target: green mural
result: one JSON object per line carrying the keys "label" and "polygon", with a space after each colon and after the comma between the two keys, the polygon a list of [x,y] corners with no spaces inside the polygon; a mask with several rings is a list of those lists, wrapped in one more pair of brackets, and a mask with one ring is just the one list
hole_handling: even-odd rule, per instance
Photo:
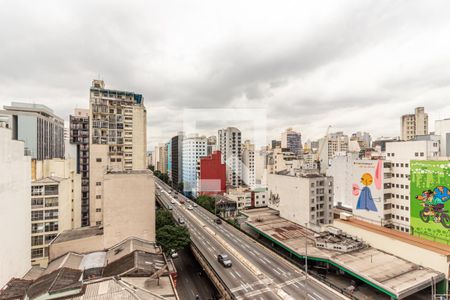
{"label": "green mural", "polygon": [[410,198],[410,221],[412,234],[418,236],[446,244],[450,244],[450,200],[450,189],[450,161],[411,161],[410,186],[411,197]]}

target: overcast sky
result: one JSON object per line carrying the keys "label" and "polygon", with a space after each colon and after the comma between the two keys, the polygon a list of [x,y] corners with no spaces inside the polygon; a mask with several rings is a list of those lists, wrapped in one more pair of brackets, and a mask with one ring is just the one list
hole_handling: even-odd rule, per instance
{"label": "overcast sky", "polygon": [[[413,112],[415,106],[424,106],[430,117],[432,130],[436,119],[450,117],[450,1],[365,1],[361,0],[347,1],[212,1],[172,0],[156,1],[0,1],[0,106],[6,105],[13,101],[33,102],[47,105],[67,120],[72,109],[87,107],[91,80],[100,76],[109,88],[128,90],[143,94],[148,112],[148,130],[149,146],[165,141],[183,127],[183,115],[186,110],[198,109],[201,116],[211,108],[255,109],[270,138],[277,137],[284,128],[291,127],[303,133],[304,140],[323,136],[328,125],[345,132],[368,131],[374,136],[398,136],[400,132],[400,115]],[[214,134],[219,127],[229,124],[243,127],[254,126],[255,121],[229,120],[235,114],[229,110],[225,117],[199,123],[199,134]],[[261,111],[267,112],[261,120]]]}

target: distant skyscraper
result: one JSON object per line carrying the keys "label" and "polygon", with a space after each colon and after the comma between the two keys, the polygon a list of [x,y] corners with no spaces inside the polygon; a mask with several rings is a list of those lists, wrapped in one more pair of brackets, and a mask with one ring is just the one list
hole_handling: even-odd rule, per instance
{"label": "distant skyscraper", "polygon": [[418,135],[428,135],[428,114],[426,114],[423,107],[417,107],[414,114],[409,114],[401,116],[401,140],[410,140],[414,139]]}
{"label": "distant skyscraper", "polygon": [[89,109],[75,109],[74,115],[70,115],[70,143],[76,145],[77,149],[77,171],[81,176],[81,226],[89,226],[89,154]]}
{"label": "distant skyscraper", "polygon": [[247,140],[246,140],[243,145],[242,154],[242,174],[243,182],[248,186],[251,188],[254,188],[256,183],[255,176],[255,145],[249,142],[251,141]]}
{"label": "distant skyscraper", "polygon": [[103,80],[94,80],[90,89],[90,108],[89,112],[90,126],[89,130],[90,138],[89,150],[90,154],[89,173],[90,183],[90,225],[102,225],[103,189],[103,176],[109,171],[121,171],[142,170],[146,169],[146,128],[147,114],[142,95],[131,92],[106,89]]}
{"label": "distant skyscraper", "polygon": [[352,134],[351,138],[349,139],[352,141],[357,141],[361,149],[363,149],[371,147],[372,139],[370,134],[366,132],[362,132],[358,131],[358,132]]}
{"label": "distant skyscraper", "polygon": [[14,102],[9,106],[4,106],[5,110],[0,111],[0,115],[2,114],[8,116],[8,122],[9,126],[12,130],[12,139],[24,141],[27,153],[34,159],[39,160],[57,158],[64,158],[64,120],[54,114],[53,110],[43,105]]}
{"label": "distant skyscraper", "polygon": [[292,128],[288,128],[285,132],[282,133],[281,142],[281,147],[289,149],[290,151],[298,156],[302,156],[302,147],[301,134],[297,132],[292,130]]}
{"label": "distant skyscraper", "polygon": [[240,130],[236,128],[232,127],[227,127],[229,128],[222,129],[218,131],[218,141],[219,149],[222,155],[222,162],[226,164],[227,168],[227,182],[229,186],[236,187],[240,186],[242,183],[242,169],[241,134]]}
{"label": "distant skyscraper", "polygon": [[183,174],[182,170],[183,166],[182,160],[183,152],[183,133],[181,132],[177,135],[171,138],[171,158],[172,159],[171,168],[172,168],[171,173],[172,181],[175,187],[178,187],[179,185],[183,180]]}
{"label": "distant skyscraper", "polygon": [[199,162],[199,158],[206,156],[206,146],[207,142],[206,137],[192,136],[186,137],[183,141],[183,155],[182,159],[183,163],[183,179],[184,191],[188,193],[192,193],[192,195],[196,196],[197,191],[197,169]]}

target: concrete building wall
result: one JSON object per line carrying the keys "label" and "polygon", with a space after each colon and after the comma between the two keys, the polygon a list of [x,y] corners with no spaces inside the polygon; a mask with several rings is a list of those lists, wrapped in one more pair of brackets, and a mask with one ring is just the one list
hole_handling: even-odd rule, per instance
{"label": "concrete building wall", "polygon": [[0,247],[0,287],[2,287],[13,277],[21,277],[27,272],[31,265],[30,260],[31,256],[30,237],[31,230],[30,211],[31,182],[30,177],[30,157],[24,155],[24,143],[20,141],[14,141],[11,137],[11,129],[0,128],[0,171],[0,202],[1,206],[0,213],[0,218],[1,222],[0,231],[1,240]]}
{"label": "concrete building wall", "polygon": [[89,208],[90,216],[90,222],[91,226],[96,225],[101,225],[103,221],[102,208],[103,210],[103,201],[104,197],[103,192],[103,178],[108,169],[108,165],[104,162],[109,159],[108,152],[108,145],[90,145],[90,162],[89,179],[90,177],[89,186],[90,184],[89,190],[90,202],[89,200],[90,210]]}
{"label": "concrete building wall", "polygon": [[301,177],[272,174],[268,174],[268,207],[280,211],[280,216],[301,225],[308,224],[314,226],[320,226],[320,224],[331,224],[333,219],[332,213],[333,195],[333,181],[331,177],[321,176]]}
{"label": "concrete building wall", "polygon": [[147,142],[147,113],[145,107],[141,106],[133,106],[133,141],[132,162],[133,170],[143,170],[147,168],[146,164]]}
{"label": "concrete building wall", "polygon": [[138,171],[129,173],[109,173],[104,176],[104,195],[105,199],[103,211],[104,225],[104,247],[108,248],[131,236],[136,237],[150,241],[155,241],[155,187],[153,175],[148,171]]}

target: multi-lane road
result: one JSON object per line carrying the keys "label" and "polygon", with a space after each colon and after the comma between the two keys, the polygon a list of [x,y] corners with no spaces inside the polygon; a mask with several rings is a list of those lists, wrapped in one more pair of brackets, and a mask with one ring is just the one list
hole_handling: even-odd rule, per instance
{"label": "multi-lane road", "polygon": [[[235,299],[253,299],[257,300],[270,299],[310,299],[314,300],[347,299],[310,277],[306,280],[305,273],[297,267],[258,243],[235,228],[225,222],[217,225],[214,221],[216,216],[199,206],[189,210],[188,206],[191,201],[178,193],[176,200],[170,192],[170,187],[157,179],[157,195],[166,207],[172,206],[175,219],[183,218],[190,232],[192,241],[204,256],[231,293]],[[232,268],[224,268],[217,260],[217,254],[227,254],[231,259],[233,264]],[[180,204],[179,199],[184,199],[187,204]]]}

